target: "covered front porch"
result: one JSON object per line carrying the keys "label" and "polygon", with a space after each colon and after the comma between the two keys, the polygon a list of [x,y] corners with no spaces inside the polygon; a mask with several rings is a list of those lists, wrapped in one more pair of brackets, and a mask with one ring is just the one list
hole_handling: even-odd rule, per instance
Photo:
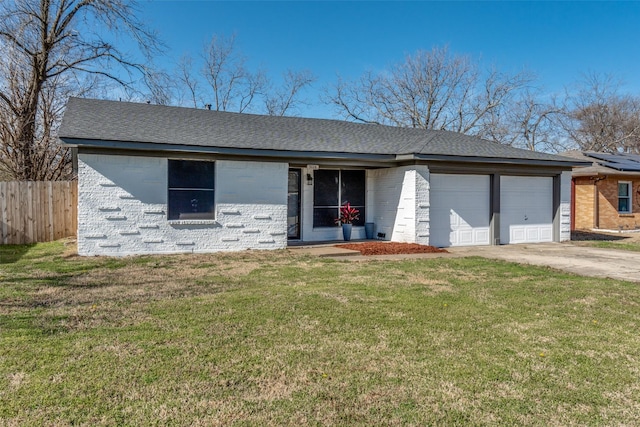
{"label": "covered front porch", "polygon": [[289,168],[287,233],[289,246],[297,246],[320,242],[332,243],[344,241],[342,230],[336,221],[341,206],[348,202],[353,207],[359,210],[359,218],[353,222],[351,241],[360,241],[368,239],[425,244],[429,244],[429,182],[429,171],[427,165],[415,165],[408,167],[359,169],[327,166],[319,167],[309,165]]}

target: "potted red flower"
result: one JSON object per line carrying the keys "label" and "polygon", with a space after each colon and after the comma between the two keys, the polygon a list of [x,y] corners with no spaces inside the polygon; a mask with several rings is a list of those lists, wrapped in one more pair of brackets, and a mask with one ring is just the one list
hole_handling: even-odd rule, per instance
{"label": "potted red flower", "polygon": [[344,240],[348,242],[351,238],[351,234],[353,222],[359,219],[359,210],[355,208],[351,207],[350,203],[346,202],[345,204],[340,207],[340,216],[335,221],[337,225],[342,225],[343,235]]}

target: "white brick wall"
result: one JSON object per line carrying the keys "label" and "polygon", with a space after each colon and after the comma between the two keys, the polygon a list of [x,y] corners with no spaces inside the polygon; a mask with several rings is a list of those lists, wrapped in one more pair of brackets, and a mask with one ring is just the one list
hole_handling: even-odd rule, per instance
{"label": "white brick wall", "polygon": [[[231,161],[216,160],[216,220],[196,222],[167,222],[167,158],[80,154],[78,159],[79,172],[78,251],[80,255],[122,255],[154,253],[237,251],[247,249],[274,249],[287,247],[287,193],[288,163]],[[376,233],[385,233],[385,240],[429,244],[430,226],[430,178],[428,166],[413,166],[367,170],[367,198],[366,221],[375,223]],[[302,181],[303,241],[342,240],[340,227],[313,230],[313,186]],[[571,172],[563,172],[561,176],[560,241],[570,240],[570,224]],[[364,227],[354,227],[352,239],[364,238]],[[309,170],[302,169],[303,179]]]}
{"label": "white brick wall", "polygon": [[[372,220],[376,226],[376,233],[384,233],[384,240],[393,240],[394,235],[404,237],[405,225],[404,221],[406,200],[408,196],[407,191],[402,195],[406,174],[412,175],[410,168],[392,168],[388,169],[380,169],[370,171],[372,194],[372,208],[370,212],[372,216]],[[411,182],[411,178],[406,181]]]}
{"label": "white brick wall", "polygon": [[78,154],[79,177],[78,214],[78,251],[80,255],[122,255],[154,253],[233,251],[247,249],[274,249],[286,247],[287,183],[288,164],[284,163],[229,161],[216,161],[216,221],[186,222],[167,222],[167,158],[161,158],[84,154]]}
{"label": "white brick wall", "polygon": [[416,191],[415,216],[415,243],[427,245],[430,244],[430,173],[427,166],[421,165],[423,166],[415,166],[416,170],[416,182],[415,187]]}
{"label": "white brick wall", "polygon": [[376,233],[381,232],[385,234],[385,240],[404,242],[428,244],[429,228],[429,172],[427,166],[404,167],[374,170],[370,172],[370,182],[373,189],[370,195],[372,200],[371,213],[371,219],[376,225]]}
{"label": "white brick wall", "polygon": [[566,171],[561,173],[560,192],[560,242],[571,240],[571,171]]}

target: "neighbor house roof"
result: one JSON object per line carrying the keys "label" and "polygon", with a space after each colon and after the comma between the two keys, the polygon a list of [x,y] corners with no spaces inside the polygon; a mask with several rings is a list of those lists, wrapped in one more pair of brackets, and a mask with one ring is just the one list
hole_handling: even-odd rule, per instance
{"label": "neighbor house roof", "polygon": [[628,154],[616,154],[592,152],[586,152],[575,150],[565,152],[560,155],[573,158],[577,160],[589,162],[592,164],[587,167],[580,167],[573,170],[572,175],[576,177],[585,176],[606,176],[611,175],[640,176],[640,155]]}
{"label": "neighbor house roof", "polygon": [[90,99],[70,98],[59,133],[59,139],[71,146],[102,147],[153,150],[181,150],[238,154],[246,150],[255,155],[286,155],[314,157],[365,157],[391,161],[417,159],[488,161],[568,166],[581,163],[565,157],[519,149],[451,131],[405,128],[322,119],[270,116],[213,111],[200,109]]}

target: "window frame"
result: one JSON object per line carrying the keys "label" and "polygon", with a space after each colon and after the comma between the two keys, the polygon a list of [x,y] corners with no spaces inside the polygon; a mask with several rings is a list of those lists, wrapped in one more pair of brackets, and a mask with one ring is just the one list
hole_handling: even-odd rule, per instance
{"label": "window frame", "polygon": [[[205,160],[183,159],[167,159],[167,221],[174,224],[204,224],[216,222],[216,187],[217,179],[216,175],[217,169],[215,161]],[[172,172],[177,173],[177,171],[172,171],[172,165],[180,163],[189,168],[189,164],[201,163],[208,163],[212,174],[208,180],[201,179],[202,175],[195,176],[192,178],[205,182],[205,184],[191,187],[172,186]],[[206,198],[211,207],[209,212],[197,212],[185,218],[179,217],[190,212],[177,211],[179,212],[174,212],[175,207],[172,208],[172,195],[181,192],[203,192],[211,193],[211,196]],[[206,185],[206,181],[210,181],[210,185]],[[179,179],[174,176],[174,180]]]}
{"label": "window frame", "polygon": [[[363,176],[363,183],[362,205],[355,205],[351,202],[351,206],[359,210],[360,218],[357,224],[353,224],[354,227],[363,227],[365,222],[366,206],[366,190],[367,184],[366,169],[319,169],[314,172],[314,186],[313,203],[312,207],[313,213],[312,221],[314,229],[327,229],[339,227],[339,224],[327,225],[316,225],[316,216],[315,214],[317,209],[336,209],[335,219],[339,217],[340,207],[348,201],[342,200],[343,184],[343,171],[351,172],[356,171],[361,171]],[[337,194],[337,201],[338,205],[316,205],[316,196],[315,194],[317,182],[317,173],[323,171],[334,171],[338,172]]]}
{"label": "window frame", "polygon": [[[618,208],[617,206],[618,213],[623,214],[632,214],[632,201],[633,185],[631,181],[618,181],[617,190]],[[627,205],[628,209],[626,210],[620,210],[620,199],[627,199],[628,201]],[[620,185],[627,185],[627,196],[620,196]]]}

